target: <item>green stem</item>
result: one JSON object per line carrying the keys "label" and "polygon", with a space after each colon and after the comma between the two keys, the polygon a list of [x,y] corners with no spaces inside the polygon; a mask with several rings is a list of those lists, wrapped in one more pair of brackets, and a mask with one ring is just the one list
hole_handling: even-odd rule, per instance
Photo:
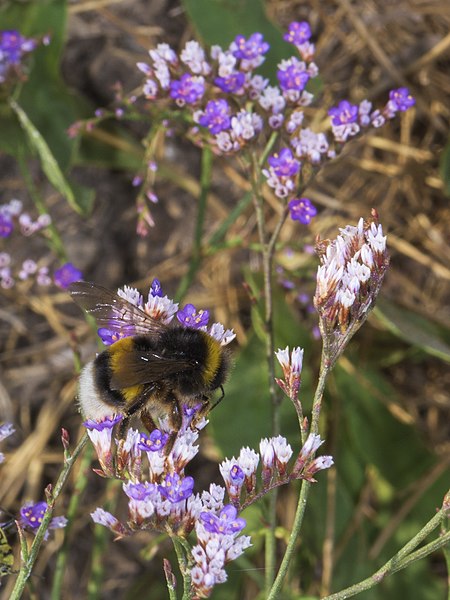
{"label": "green stem", "polygon": [[237,218],[241,215],[251,202],[252,198],[252,194],[248,192],[242,196],[242,197],[218,228],[212,235],[208,241],[208,251],[211,251],[222,241],[231,225],[236,222]]}
{"label": "green stem", "polygon": [[65,536],[63,545],[58,553],[55,570],[55,574],[51,594],[51,600],[59,600],[61,597],[61,591],[64,574],[68,558],[70,543],[70,536],[81,498],[86,488],[88,481],[88,474],[90,465],[92,460],[93,450],[93,446],[89,445],[81,460],[79,468],[79,474],[76,480],[74,492],[71,496],[68,509],[66,515],[68,523],[64,531]]}
{"label": "green stem", "polygon": [[378,584],[386,577],[408,566],[413,562],[448,544],[450,540],[450,531],[415,552],[414,550],[432,531],[438,527],[446,515],[446,510],[442,507],[437,514],[398,552],[386,563],[372,575],[364,580],[345,589],[326,597],[322,600],[342,600],[349,597],[371,588]]}
{"label": "green stem", "polygon": [[166,579],[166,582],[170,600],[177,600],[176,591],[176,581],[171,568],[170,562],[166,559],[164,559],[164,571]]}
{"label": "green stem", "polygon": [[[450,600],[450,546],[444,546],[443,549],[444,558],[446,563],[447,573],[447,588],[448,600]],[[449,528],[450,520],[448,517],[448,510],[447,512],[447,519],[443,521],[441,531],[441,539],[449,533]],[[446,501],[448,497],[444,501],[444,506],[446,505]]]}
{"label": "green stem", "polygon": [[181,281],[178,289],[175,295],[175,299],[179,301],[183,298],[193,281],[197,272],[200,268],[202,257],[202,241],[208,196],[210,191],[213,157],[211,150],[205,147],[202,152],[201,165],[200,191],[196,224],[194,235],[194,242],[191,259],[188,271]]}
{"label": "green stem", "polygon": [[187,554],[188,550],[183,543],[182,540],[169,532],[169,534],[172,540],[177,557],[179,565],[180,570],[183,578],[183,593],[182,600],[191,600],[192,596],[191,589],[191,580],[190,571],[188,567]]}
{"label": "green stem", "polygon": [[53,490],[52,489],[50,500],[48,500],[48,507],[45,513],[41,524],[32,543],[27,559],[23,563],[20,570],[9,600],[18,600],[22,595],[26,584],[38,555],[39,550],[52,518],[55,503],[61,493],[73,466],[88,439],[87,433],[84,435],[74,450],[71,456],[67,458]]}
{"label": "green stem", "polygon": [[[287,573],[292,557],[294,553],[304,517],[311,483],[305,480],[302,483],[297,507],[292,530],[286,550],[277,575],[269,594],[268,593],[267,600],[274,600],[279,597],[283,583]],[[327,364],[324,354],[322,354],[322,359],[318,382],[314,398],[312,420],[310,432],[316,434],[318,430],[318,426],[320,411],[326,380],[330,370]]]}
{"label": "green stem", "polygon": [[[264,317],[266,340],[265,348],[268,367],[268,382],[272,411],[272,435],[277,436],[280,430],[279,417],[279,402],[275,382],[274,332],[273,323],[272,271],[272,263],[273,253],[268,251],[268,246],[266,239],[264,208],[263,200],[260,189],[260,171],[256,154],[251,155],[251,177],[253,196],[259,239],[262,250],[264,289],[265,313]],[[275,537],[276,517],[277,489],[273,491],[268,500],[268,524],[265,539],[265,585],[266,593],[270,588],[275,576],[276,554],[276,541]]]}
{"label": "green stem", "polygon": [[279,136],[279,134],[277,131],[273,131],[265,147],[263,152],[262,152],[258,162],[258,168],[261,169],[266,161],[268,156],[270,153],[275,143]]}

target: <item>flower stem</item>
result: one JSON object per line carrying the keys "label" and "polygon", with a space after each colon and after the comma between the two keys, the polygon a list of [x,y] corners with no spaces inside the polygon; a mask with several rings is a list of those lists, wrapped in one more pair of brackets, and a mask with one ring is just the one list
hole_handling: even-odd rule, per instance
{"label": "flower stem", "polygon": [[201,264],[202,256],[202,242],[207,203],[211,183],[212,167],[213,162],[211,149],[205,147],[202,152],[201,163],[200,191],[198,205],[198,210],[195,230],[194,235],[194,241],[191,260],[188,271],[182,279],[174,298],[179,301],[183,298],[190,286]]}
{"label": "flower stem", "polygon": [[326,597],[322,600],[341,600],[357,594],[378,584],[386,577],[408,566],[413,562],[424,557],[445,546],[450,542],[450,531],[413,553],[414,550],[433,530],[437,528],[446,516],[446,509],[442,507],[431,520],[398,552],[386,563],[372,575],[364,580],[345,589]]}
{"label": "flower stem", "polygon": [[188,567],[187,554],[188,550],[182,542],[181,538],[174,535],[169,531],[169,534],[172,540],[177,557],[179,565],[180,570],[183,578],[183,593],[182,600],[191,600],[192,596],[191,589],[191,580],[190,571]]}
{"label": "flower stem", "polygon": [[83,493],[86,488],[88,481],[88,471],[92,460],[93,450],[93,446],[89,445],[86,450],[79,465],[79,473],[75,483],[75,488],[71,496],[68,509],[66,515],[68,522],[64,532],[64,542],[57,556],[55,571],[51,594],[51,600],[57,600],[61,598],[61,591],[65,569],[67,563],[70,544],[70,536],[81,498]]}
{"label": "flower stem", "polygon": [[[258,230],[259,240],[261,247],[263,268],[265,312],[264,316],[266,347],[266,359],[268,367],[268,382],[272,411],[272,435],[277,436],[280,430],[279,417],[279,402],[275,381],[274,334],[273,317],[272,272],[272,264],[274,243],[270,248],[266,240],[264,208],[260,187],[260,170],[256,154],[251,154],[251,177],[253,197]],[[265,586],[266,592],[270,589],[275,575],[276,553],[276,542],[275,538],[277,490],[268,499],[268,525],[265,538]]]}
{"label": "flower stem", "polygon": [[167,559],[164,559],[164,569],[166,580],[169,597],[170,600],[177,600],[176,591],[176,580],[172,571],[170,563]]}
{"label": "flower stem", "polygon": [[[311,484],[309,481],[304,480],[301,486],[298,503],[290,537],[288,544],[277,575],[270,591],[267,596],[267,600],[274,600],[278,598],[292,558],[300,532],[304,517],[308,497]],[[314,398],[310,433],[317,434],[321,406],[326,380],[330,370],[327,364],[324,353],[322,353],[322,359],[318,382]]]}
{"label": "flower stem", "polygon": [[31,546],[28,556],[24,561],[19,572],[15,585],[9,600],[18,600],[22,595],[26,584],[38,555],[40,547],[47,531],[52,518],[55,504],[66,482],[72,468],[80,453],[84,447],[89,438],[85,433],[69,458],[67,458],[53,490],[52,489],[47,509]]}
{"label": "flower stem", "polygon": [[225,236],[230,226],[235,223],[237,219],[244,211],[251,202],[252,198],[251,193],[247,192],[243,196],[216,230],[209,239],[207,245],[207,251],[210,253],[214,252],[215,248],[219,245]]}

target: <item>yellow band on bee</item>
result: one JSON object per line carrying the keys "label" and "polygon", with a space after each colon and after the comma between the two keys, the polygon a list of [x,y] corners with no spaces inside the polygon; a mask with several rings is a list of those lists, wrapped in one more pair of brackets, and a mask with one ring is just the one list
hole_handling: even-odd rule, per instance
{"label": "yellow band on bee", "polygon": [[204,375],[204,381],[206,385],[212,383],[219,369],[221,360],[221,348],[219,342],[209,335],[203,332],[204,334],[204,339],[207,346],[208,350],[205,362]]}
{"label": "yellow band on bee", "polygon": [[[127,353],[133,351],[134,347],[134,341],[132,337],[128,337],[119,340],[110,346],[110,367],[113,374],[120,372],[124,367],[125,362],[126,364]],[[136,385],[123,388],[120,391],[123,396],[126,403],[128,404],[132,403],[143,390],[145,386],[141,385]]]}

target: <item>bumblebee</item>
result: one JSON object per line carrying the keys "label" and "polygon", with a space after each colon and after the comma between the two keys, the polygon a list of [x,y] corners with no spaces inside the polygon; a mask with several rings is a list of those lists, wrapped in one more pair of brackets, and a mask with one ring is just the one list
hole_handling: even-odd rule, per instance
{"label": "bumblebee", "polygon": [[[78,398],[80,409],[85,418],[99,421],[113,413],[123,415],[125,424],[134,415],[139,416],[145,427],[151,432],[156,426],[177,433],[183,422],[183,405],[193,408],[200,405],[198,415],[204,415],[221,400],[224,394],[222,387],[228,373],[230,361],[229,355],[219,341],[203,330],[171,323],[152,317],[137,306],[117,294],[93,283],[79,281],[71,284],[69,290],[74,301],[96,320],[98,326],[112,332],[117,339],[126,331],[128,336],[116,341],[83,368],[80,377]],[[210,398],[213,392],[220,388],[223,394],[216,403],[211,405]]]}

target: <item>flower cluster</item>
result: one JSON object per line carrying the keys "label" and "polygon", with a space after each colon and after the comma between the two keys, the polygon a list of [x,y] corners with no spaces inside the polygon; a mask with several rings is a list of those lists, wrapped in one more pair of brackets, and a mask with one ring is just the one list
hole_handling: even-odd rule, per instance
{"label": "flower cluster", "polygon": [[251,544],[249,536],[239,536],[240,531],[246,526],[246,520],[237,517],[238,511],[232,504],[223,506],[218,512],[218,508],[200,512],[195,528],[196,535],[198,543],[192,548],[192,555],[195,566],[191,570],[192,583],[198,597],[206,598],[210,596],[214,586],[227,580],[227,575],[224,568],[226,564],[239,557]]}
{"label": "flower cluster", "polygon": [[[51,223],[51,217],[47,214],[41,214],[34,221],[29,213],[23,210],[23,205],[21,201],[17,199],[12,199],[7,203],[0,205],[0,238],[9,239],[15,230],[24,236],[28,237],[38,232],[45,230]],[[0,286],[6,290],[14,286],[17,280],[22,281],[33,278],[38,285],[43,286],[48,286],[51,282],[48,266],[43,265],[39,265],[34,259],[28,258],[22,261],[19,267],[15,265],[12,255],[5,251],[0,251]]]}
{"label": "flower cluster", "polygon": [[[68,135],[75,136],[83,129],[90,130],[105,118],[121,118],[136,110],[136,101],[142,96],[151,112],[155,132],[171,136],[181,128],[196,146],[211,148],[218,155],[232,155],[239,153],[248,169],[262,169],[268,185],[285,204],[292,219],[308,225],[317,212],[310,200],[300,196],[311,176],[325,163],[336,157],[342,150],[345,143],[369,127],[380,127],[388,120],[413,106],[415,101],[406,87],[390,90],[387,104],[381,109],[373,108],[371,102],[364,100],[357,105],[345,99],[335,106],[328,109],[329,121],[320,131],[316,123],[307,123],[309,115],[304,109],[316,101],[308,83],[320,73],[314,60],[315,48],[309,23],[291,22],[283,39],[293,47],[293,55],[277,64],[276,86],[257,72],[271,48],[258,31],[247,37],[238,34],[226,49],[214,44],[208,51],[195,40],[188,41],[179,54],[164,42],[149,51],[149,61],[136,64],[145,77],[140,96],[125,97],[121,92],[115,95],[122,108],[106,111],[98,108],[93,118],[85,122],[73,123]],[[150,206],[159,200],[154,190],[156,167],[153,144],[148,150],[143,171],[133,179],[133,185],[139,188],[137,200],[138,223],[137,232],[145,236],[154,224]],[[251,165],[250,154],[259,160]],[[275,151],[268,157],[269,148]]]}
{"label": "flower cluster", "polygon": [[[226,581],[225,565],[239,556],[250,544],[250,537],[239,535],[247,523],[237,514],[274,488],[296,479],[314,481],[313,476],[318,470],[330,467],[334,463],[329,456],[314,458],[314,454],[322,442],[319,436],[310,435],[290,471],[287,465],[293,454],[292,448],[282,436],[261,440],[259,454],[250,448],[243,448],[238,457],[224,460],[219,467],[226,487],[211,484],[208,491],[194,493],[194,478],[185,474],[186,465],[197,455],[199,429],[207,423],[199,418],[201,407],[193,408],[185,406],[183,412],[183,425],[176,436],[155,429],[149,434],[129,429],[125,439],[113,439],[113,430],[123,417],[114,415],[99,422],[89,420],[84,423],[95,447],[101,468],[95,472],[107,477],[117,477],[123,480],[123,490],[128,500],[128,517],[123,521],[99,507],[91,514],[94,522],[106,526],[119,538],[130,535],[139,530],[171,531],[173,535],[185,538],[194,530],[197,538],[191,549],[192,563],[191,577],[193,590],[198,597],[208,597],[216,584]],[[257,468],[261,460],[261,485],[257,486]]]}
{"label": "flower cluster", "polygon": [[18,31],[14,30],[0,31],[0,85],[11,79],[20,80],[23,75],[23,68],[22,61],[25,56],[37,48],[37,40],[24,38]]}
{"label": "flower cluster", "polygon": [[346,142],[349,138],[356,136],[362,129],[370,126],[378,128],[385,124],[386,120],[394,118],[398,112],[403,112],[414,106],[415,100],[412,96],[407,88],[400,88],[389,91],[389,100],[385,106],[380,110],[372,110],[372,104],[368,100],[364,100],[358,105],[352,104],[346,100],[340,102],[337,107],[333,107],[327,112],[331,118],[331,124],[332,132],[336,142],[342,143]]}
{"label": "flower cluster", "polygon": [[317,283],[314,302],[320,318],[320,329],[329,358],[333,363],[343,350],[347,342],[366,319],[380,290],[383,279],[389,264],[389,260],[386,245],[386,238],[383,234],[382,226],[378,222],[376,212],[373,210],[373,219],[368,223],[361,218],[356,226],[348,225],[340,230],[340,234],[334,241],[326,240],[318,241],[316,247],[320,262],[317,273]]}
{"label": "flower cluster", "polygon": [[[101,467],[98,472],[103,476],[118,477],[123,480],[123,490],[128,499],[128,517],[125,523],[99,507],[92,514],[93,521],[108,527],[118,537],[130,535],[139,530],[169,531],[184,538],[195,529],[197,543],[192,546],[192,555],[195,565],[192,570],[192,586],[198,596],[207,597],[215,584],[226,581],[225,564],[239,556],[251,544],[248,537],[239,535],[246,522],[237,516],[237,511],[233,506],[224,504],[225,489],[212,485],[209,490],[199,494],[194,494],[194,478],[185,474],[185,468],[197,453],[198,428],[206,423],[198,421],[195,409],[185,407],[183,414],[183,425],[175,438],[157,429],[148,434],[129,429],[125,439],[116,440],[114,449],[112,433],[114,427],[122,418],[113,416],[100,422],[88,421],[84,423],[95,446]],[[194,422],[197,429],[191,429]]]}
{"label": "flower cluster", "polygon": [[23,203],[17,199],[13,199],[7,203],[0,205],[0,237],[5,238],[10,236],[17,225],[22,235],[27,237],[49,226],[51,222],[51,217],[47,214],[41,214],[34,222],[30,215],[23,210]]}
{"label": "flower cluster", "polygon": [[[320,164],[335,157],[342,149],[344,143],[368,127],[380,127],[389,119],[414,105],[414,100],[406,87],[392,90],[385,108],[374,110],[370,101],[364,100],[357,106],[344,99],[336,106],[329,109],[331,131],[317,131],[306,124],[305,108],[314,101],[314,96],[308,90],[308,83],[320,73],[314,61],[315,47],[311,41],[312,33],[308,22],[292,22],[283,38],[295,48],[295,55],[279,62],[276,74],[278,85],[274,85],[255,71],[264,61],[270,48],[260,32],[246,38],[239,34],[226,49],[213,45],[209,53],[196,41],[188,41],[179,55],[167,44],[160,44],[149,52],[150,64],[139,62],[138,67],[145,76],[143,95],[153,107],[175,105],[174,118],[181,107],[191,126],[188,133],[193,142],[201,146],[208,145],[218,154],[244,153],[249,146],[264,153],[268,142],[275,130],[277,150],[267,158],[267,167],[262,170],[267,182],[278,198],[287,199],[291,218],[307,225],[317,212],[309,199],[299,197],[297,192],[302,186],[302,173],[306,163],[316,170]],[[171,126],[164,120],[166,128]]]}
{"label": "flower cluster", "polygon": [[291,355],[289,355],[289,348],[287,347],[283,350],[279,350],[275,353],[283,371],[284,379],[277,378],[276,381],[279,386],[291,400],[295,402],[298,396],[301,380],[301,375],[303,360],[303,355],[304,351],[299,347],[293,348]]}
{"label": "flower cluster", "polygon": [[[231,330],[226,330],[222,324],[216,322],[208,328],[209,316],[209,311],[201,309],[197,311],[194,305],[188,304],[182,309],[178,310],[178,304],[169,299],[167,295],[163,295],[161,285],[158,279],[154,279],[150,287],[149,293],[146,302],[137,289],[126,286],[118,290],[118,295],[154,319],[166,324],[170,323],[175,315],[182,326],[202,330],[215,339],[222,345],[228,345],[235,337],[235,333]],[[122,317],[116,321],[113,313],[108,327],[99,328],[98,334],[105,345],[110,345],[120,339],[137,334],[136,325],[133,320],[134,315],[130,315],[130,325],[123,326],[123,316],[118,312],[117,317]]]}
{"label": "flower cluster", "polygon": [[[220,465],[220,471],[225,483],[227,493],[232,504],[241,510],[251,504],[274,488],[286,484],[295,479],[305,479],[309,481],[314,481],[313,476],[318,470],[329,468],[333,463],[332,457],[326,456],[314,459],[313,455],[322,442],[320,436],[310,435],[301,450],[292,468],[288,470],[288,464],[293,454],[291,446],[282,435],[274,437],[261,439],[258,453],[248,447],[242,448],[238,457],[224,460]],[[256,472],[261,458],[261,485],[257,484]]]}

